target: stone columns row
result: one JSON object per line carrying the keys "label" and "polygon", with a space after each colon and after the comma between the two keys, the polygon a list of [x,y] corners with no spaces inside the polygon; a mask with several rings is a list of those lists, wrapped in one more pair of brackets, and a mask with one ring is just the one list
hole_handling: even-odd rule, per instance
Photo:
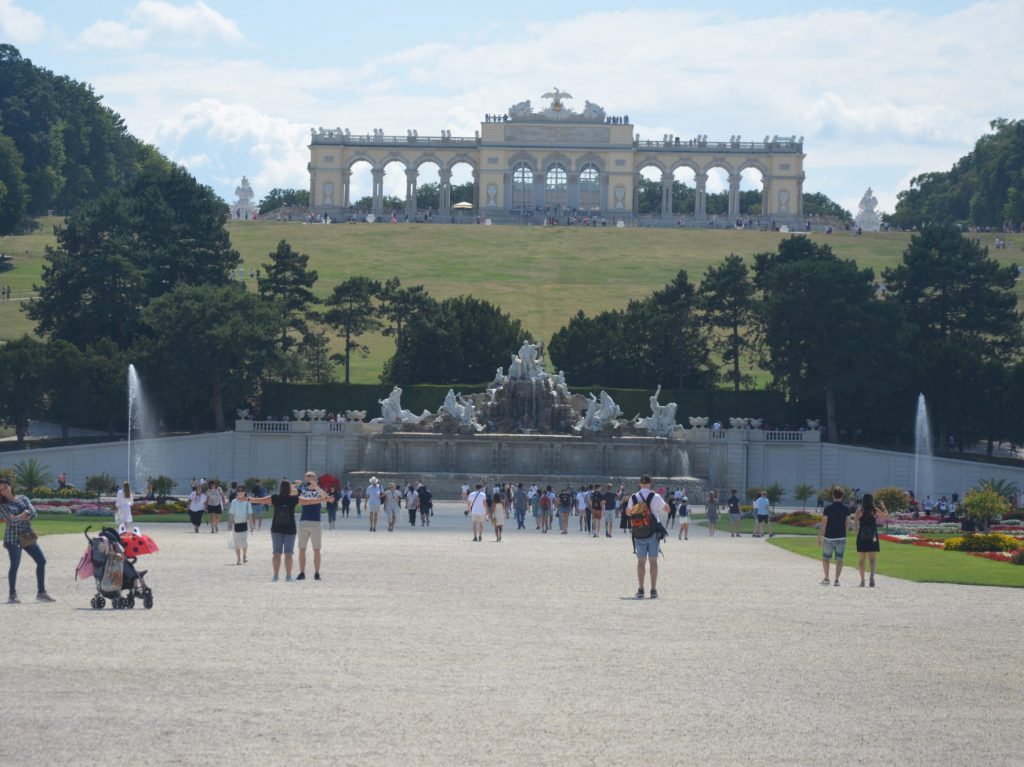
{"label": "stone columns row", "polygon": [[[674,174],[668,173],[663,173],[661,179],[661,198],[660,213],[662,218],[670,218],[675,212],[672,207],[673,195]],[[731,220],[737,219],[740,214],[740,185],[741,177],[738,173],[729,175],[728,204],[728,210],[727,217]],[[706,172],[695,175],[696,189],[696,197],[693,213],[696,218],[702,219],[707,217],[706,193],[707,176]],[[762,195],[762,212],[768,211],[768,197],[771,184],[769,179],[765,177]],[[634,213],[638,213],[639,205],[639,189],[641,176],[637,173],[634,184],[633,207]]]}

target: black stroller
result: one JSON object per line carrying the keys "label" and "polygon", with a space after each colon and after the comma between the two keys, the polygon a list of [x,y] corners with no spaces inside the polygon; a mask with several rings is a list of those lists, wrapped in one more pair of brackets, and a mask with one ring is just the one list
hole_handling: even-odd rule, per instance
{"label": "black stroller", "polygon": [[144,580],[147,571],[140,571],[135,568],[136,558],[127,556],[119,531],[106,526],[96,538],[89,538],[88,529],[84,533],[89,545],[89,550],[97,591],[90,603],[93,609],[104,609],[107,599],[111,600],[113,609],[133,609],[138,598],[146,609],[151,609],[153,605],[153,597],[151,589],[147,586]]}

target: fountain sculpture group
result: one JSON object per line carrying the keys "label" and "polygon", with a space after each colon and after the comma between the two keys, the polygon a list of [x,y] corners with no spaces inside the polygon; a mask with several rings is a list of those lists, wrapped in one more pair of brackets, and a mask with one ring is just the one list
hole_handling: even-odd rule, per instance
{"label": "fountain sculpture group", "polygon": [[467,396],[450,389],[436,414],[426,410],[418,415],[401,407],[402,388],[395,386],[387,398],[378,401],[381,406],[381,417],[375,421],[382,423],[387,431],[454,434],[498,433],[513,434],[607,434],[613,436],[649,436],[670,437],[681,428],[676,422],[677,403],[662,405],[658,401],[661,387],[650,397],[651,415],[623,421],[621,409],[606,391],[586,396],[569,393],[563,370],[553,374],[546,372],[539,344],[524,341],[517,354],[512,354],[507,372],[499,366],[494,379],[485,391]]}

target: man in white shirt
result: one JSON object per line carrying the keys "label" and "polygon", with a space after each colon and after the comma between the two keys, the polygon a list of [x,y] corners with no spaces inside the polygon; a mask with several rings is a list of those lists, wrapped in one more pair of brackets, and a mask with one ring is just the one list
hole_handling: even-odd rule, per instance
{"label": "man in white shirt", "polygon": [[467,494],[467,508],[465,514],[471,517],[474,542],[482,541],[482,537],[487,511],[487,495],[486,491],[481,483],[477,483],[474,491]]}
{"label": "man in white shirt", "polygon": [[370,478],[370,484],[366,490],[366,503],[370,524],[370,531],[376,531],[377,518],[382,506],[382,497],[383,491],[376,476]]}
{"label": "man in white shirt", "polygon": [[754,502],[756,517],[755,529],[753,537],[764,537],[764,529],[766,525],[770,537],[772,537],[770,519],[770,503],[766,491],[762,490],[759,496]]}
{"label": "man in white shirt", "polygon": [[588,493],[585,487],[581,487],[575,496],[575,502],[576,512],[579,517],[579,530],[583,531],[587,508],[588,508]]}

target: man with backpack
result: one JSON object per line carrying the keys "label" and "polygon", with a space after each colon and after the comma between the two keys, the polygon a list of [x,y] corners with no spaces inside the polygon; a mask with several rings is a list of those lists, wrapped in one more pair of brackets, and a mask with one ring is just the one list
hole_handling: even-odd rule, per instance
{"label": "man with backpack", "polygon": [[637,557],[637,574],[639,587],[636,595],[637,599],[644,599],[645,562],[649,564],[650,576],[650,599],[658,598],[657,586],[658,564],[660,541],[668,535],[658,516],[666,506],[664,498],[652,490],[650,476],[645,475],[640,478],[640,489],[631,496],[625,513],[632,536],[633,547]]}

